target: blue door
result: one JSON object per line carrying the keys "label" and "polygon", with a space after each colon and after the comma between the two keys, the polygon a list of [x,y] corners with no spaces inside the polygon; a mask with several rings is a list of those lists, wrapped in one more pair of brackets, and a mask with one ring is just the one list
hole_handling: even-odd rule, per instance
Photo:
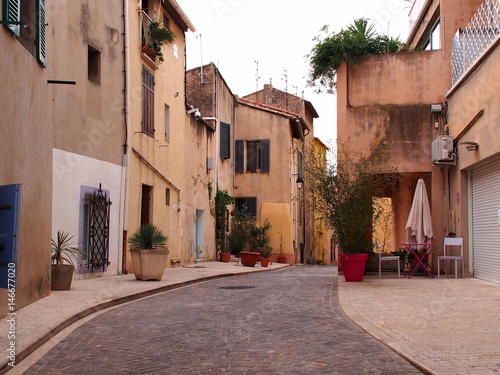
{"label": "blue door", "polygon": [[11,281],[10,285],[12,288],[12,280],[15,275],[15,268],[17,264],[19,228],[19,220],[20,200],[21,184],[0,186],[0,288],[8,288],[9,284],[9,277]]}

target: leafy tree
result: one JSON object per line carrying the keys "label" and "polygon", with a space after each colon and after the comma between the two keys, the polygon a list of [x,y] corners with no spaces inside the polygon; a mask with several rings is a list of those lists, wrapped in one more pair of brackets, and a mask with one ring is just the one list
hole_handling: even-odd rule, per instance
{"label": "leafy tree", "polygon": [[352,150],[348,144],[339,144],[335,157],[325,162],[325,156],[315,151],[310,152],[306,169],[310,197],[314,197],[312,203],[318,219],[322,219],[329,228],[333,230],[332,238],[344,254],[370,253],[373,249],[372,240],[373,223],[377,221],[384,212],[383,206],[380,201],[372,198],[384,196],[397,184],[397,175],[394,170],[385,167],[385,152],[386,146],[384,141],[372,146],[368,154]]}
{"label": "leafy tree", "polygon": [[[378,35],[374,29],[374,24],[368,24],[368,19],[361,18],[356,20],[344,30],[344,29],[323,39],[319,36],[315,38],[317,42],[308,56],[310,62],[309,85],[317,87],[319,92],[322,88],[326,88],[328,92],[333,92],[336,85],[336,76],[337,70],[343,62],[352,63],[356,62],[359,57],[398,51],[398,49],[405,45],[398,39],[393,39],[386,35]],[[323,26],[322,31],[328,33],[328,26]]]}

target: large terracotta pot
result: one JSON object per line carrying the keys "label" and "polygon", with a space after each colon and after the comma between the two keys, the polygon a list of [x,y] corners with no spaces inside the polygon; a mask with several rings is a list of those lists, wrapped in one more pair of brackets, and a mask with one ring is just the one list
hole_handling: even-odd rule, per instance
{"label": "large terracotta pot", "polygon": [[342,264],[342,268],[344,273],[344,278],[346,282],[358,282],[363,281],[363,277],[365,270],[365,266],[368,259],[368,254],[340,254],[339,258]]}
{"label": "large terracotta pot", "polygon": [[261,257],[260,253],[259,253],[243,251],[240,253],[241,257],[241,262],[243,266],[251,267],[255,267],[257,260]]}
{"label": "large terracotta pot", "polygon": [[74,266],[69,264],[65,265],[61,265],[58,271],[56,265],[51,265],[51,290],[70,290],[73,277],[74,270]]}
{"label": "large terracotta pot", "polygon": [[154,250],[146,249],[130,249],[132,260],[133,268],[136,279],[141,280],[161,280],[164,272],[169,250],[165,249],[158,249]]}
{"label": "large terracotta pot", "polygon": [[287,263],[287,259],[286,256],[280,256],[282,255],[278,256],[277,261],[279,263]]}

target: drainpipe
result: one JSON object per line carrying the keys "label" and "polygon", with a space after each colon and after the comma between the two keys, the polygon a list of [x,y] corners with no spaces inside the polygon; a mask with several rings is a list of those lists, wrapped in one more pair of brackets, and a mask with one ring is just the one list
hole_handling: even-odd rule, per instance
{"label": "drainpipe", "polygon": [[130,95],[129,88],[130,76],[129,43],[129,19],[128,0],[123,0],[123,15],[122,15],[124,26],[123,39],[124,46],[123,55],[124,73],[123,71],[124,86],[123,90],[124,96],[124,106],[123,110],[124,118],[125,138],[123,146],[121,182],[120,213],[120,223],[119,227],[123,230],[119,238],[119,243],[122,249],[121,262],[121,274],[127,274],[128,272],[126,268],[127,248],[128,207],[128,182],[130,170],[130,154],[128,150],[130,142]]}

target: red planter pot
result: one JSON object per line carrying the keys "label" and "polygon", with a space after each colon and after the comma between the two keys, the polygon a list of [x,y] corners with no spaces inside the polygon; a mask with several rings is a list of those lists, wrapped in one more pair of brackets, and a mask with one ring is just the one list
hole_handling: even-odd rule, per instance
{"label": "red planter pot", "polygon": [[252,252],[242,251],[240,254],[241,258],[241,262],[243,266],[251,267],[255,267],[257,261],[260,257],[260,253],[256,253]]}
{"label": "red planter pot", "polygon": [[287,259],[286,256],[278,256],[277,262],[280,263],[287,263]]}
{"label": "red planter pot", "polygon": [[262,267],[268,267],[270,260],[269,258],[261,258],[260,262]]}
{"label": "red planter pot", "polygon": [[225,262],[227,263],[229,262],[231,258],[231,254],[223,253],[221,253],[220,256],[220,260],[221,262]]}
{"label": "red planter pot", "polygon": [[342,268],[344,273],[344,278],[346,282],[358,282],[363,281],[366,263],[368,259],[368,254],[355,254],[351,255],[347,254],[340,254],[339,258],[342,264]]}

